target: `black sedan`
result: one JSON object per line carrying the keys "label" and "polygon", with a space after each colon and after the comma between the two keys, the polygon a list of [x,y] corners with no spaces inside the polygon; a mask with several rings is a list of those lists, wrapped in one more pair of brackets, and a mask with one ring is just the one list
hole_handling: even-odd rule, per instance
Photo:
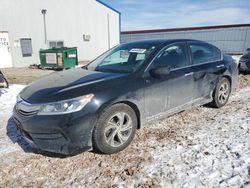
{"label": "black sedan", "polygon": [[219,49],[212,45],[201,41],[189,40],[152,40],[128,43],[120,45],[103,54],[88,65],[83,67],[55,73],[37,80],[23,90],[18,97],[13,113],[13,118],[16,126],[26,140],[43,150],[69,155],[88,150],[94,150],[101,153],[110,154],[118,152],[126,148],[131,142],[137,129],[142,128],[147,122],[166,117],[184,110],[193,106],[210,104],[218,108],[223,106],[227,103],[231,91],[235,89],[237,82],[238,69],[232,58],[223,54]]}
{"label": "black sedan", "polygon": [[250,49],[248,49],[246,54],[245,54],[240,58],[239,65],[239,70],[243,72],[250,72]]}

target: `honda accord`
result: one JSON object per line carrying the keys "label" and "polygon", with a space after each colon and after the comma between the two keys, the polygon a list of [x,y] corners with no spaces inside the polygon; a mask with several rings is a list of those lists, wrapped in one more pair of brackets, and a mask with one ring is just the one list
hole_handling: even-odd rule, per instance
{"label": "honda accord", "polygon": [[224,106],[227,102],[231,93],[235,88],[237,84],[238,67],[232,58],[222,53],[217,47],[201,41],[191,40],[146,40],[119,45],[106,52],[86,66],[65,71],[53,73],[34,82],[21,91],[13,111],[13,118],[16,126],[26,140],[42,150],[69,155],[89,150],[93,150],[99,153],[109,154],[116,153],[126,148],[131,142],[134,137],[136,130],[142,128],[146,123],[169,116],[194,106],[208,104],[218,108]]}

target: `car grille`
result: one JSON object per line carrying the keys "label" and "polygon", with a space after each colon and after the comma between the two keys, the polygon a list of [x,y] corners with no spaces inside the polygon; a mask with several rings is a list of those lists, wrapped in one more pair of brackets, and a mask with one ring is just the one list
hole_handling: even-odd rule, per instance
{"label": "car grille", "polygon": [[16,110],[20,115],[28,117],[36,115],[38,112],[38,110],[34,111],[30,111],[28,112],[23,110],[17,109]]}
{"label": "car grille", "polygon": [[17,102],[15,106],[15,111],[19,114],[23,116],[28,117],[33,116],[37,114],[40,108],[40,105],[27,103],[26,101],[22,100],[21,100]]}

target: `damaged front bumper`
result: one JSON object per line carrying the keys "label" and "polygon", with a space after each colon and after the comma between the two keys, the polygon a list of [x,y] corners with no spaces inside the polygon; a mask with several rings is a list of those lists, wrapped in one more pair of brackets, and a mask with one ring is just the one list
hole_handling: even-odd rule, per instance
{"label": "damaged front bumper", "polygon": [[43,116],[35,115],[27,117],[20,113],[14,107],[13,117],[17,130],[19,130],[23,138],[29,143],[42,150],[66,155],[73,155],[83,151],[87,151],[92,149],[92,139],[93,119],[94,119],[91,115],[81,112],[64,115]]}

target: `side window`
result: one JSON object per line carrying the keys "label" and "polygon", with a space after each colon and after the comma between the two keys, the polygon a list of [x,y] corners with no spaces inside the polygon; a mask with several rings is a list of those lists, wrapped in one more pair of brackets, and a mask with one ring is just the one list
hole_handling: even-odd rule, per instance
{"label": "side window", "polygon": [[175,69],[184,67],[188,65],[188,60],[187,56],[185,52],[185,46],[181,44],[177,44],[179,45],[174,45],[166,48],[163,52],[158,55],[154,62],[153,67],[170,67],[170,69]]}
{"label": "side window", "polygon": [[189,43],[192,54],[193,60],[194,65],[195,64],[201,64],[209,62],[214,61],[220,60],[221,56],[221,54],[220,50],[213,46],[209,44],[205,43]]}

